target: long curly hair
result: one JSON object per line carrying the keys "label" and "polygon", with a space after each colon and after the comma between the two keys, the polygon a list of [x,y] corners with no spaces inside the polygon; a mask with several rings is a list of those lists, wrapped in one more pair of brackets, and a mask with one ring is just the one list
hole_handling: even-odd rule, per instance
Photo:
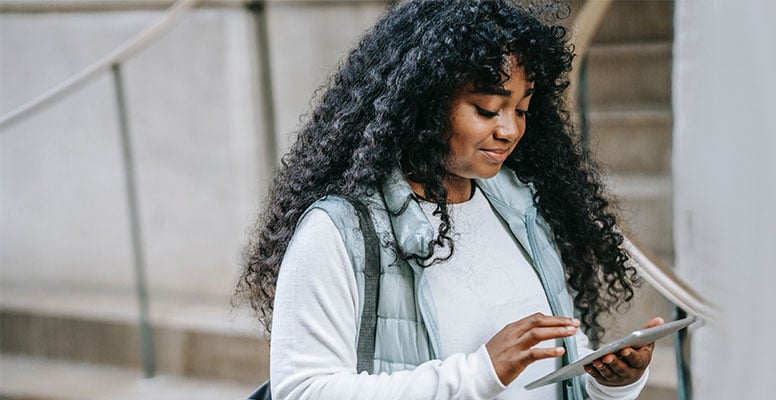
{"label": "long curly hair", "polygon": [[637,280],[635,269],[627,265],[628,255],[620,246],[624,238],[617,230],[596,169],[581,149],[563,99],[574,51],[562,26],[545,23],[548,7],[519,6],[504,0],[407,1],[388,11],[353,49],[331,79],[275,174],[264,209],[255,226],[253,238],[245,250],[244,270],[237,288],[237,297],[247,300],[266,328],[270,329],[276,283],[280,264],[299,218],[310,204],[326,195],[365,196],[379,191],[390,171],[399,166],[409,179],[422,185],[425,198],[435,203],[442,221],[433,248],[452,247],[445,185],[451,100],[466,84],[497,86],[505,80],[505,60],[512,55],[535,85],[528,115],[526,133],[505,163],[522,180],[535,185],[535,203],[552,230],[566,270],[567,277],[584,329],[595,345],[604,333],[598,316],[630,300]]}

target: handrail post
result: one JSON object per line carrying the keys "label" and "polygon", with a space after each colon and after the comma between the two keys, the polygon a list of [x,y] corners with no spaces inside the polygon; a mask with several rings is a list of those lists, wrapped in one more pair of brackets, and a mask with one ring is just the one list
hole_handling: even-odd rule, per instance
{"label": "handrail post", "polygon": [[150,322],[148,294],[145,273],[145,263],[137,194],[133,154],[130,139],[127,105],[123,83],[120,63],[113,63],[111,68],[114,84],[121,143],[124,172],[129,214],[137,299],[138,303],[140,346],[144,374],[147,379],[154,376],[156,372],[155,353],[152,328]]}
{"label": "handrail post", "polygon": [[267,5],[265,0],[255,0],[248,3],[248,9],[253,15],[257,45],[258,61],[260,72],[260,93],[262,105],[262,114],[264,122],[264,143],[265,149],[264,154],[265,166],[270,172],[276,168],[278,159],[278,143],[275,114],[275,107],[273,89],[273,84],[271,59],[269,37],[269,30],[267,18]]}
{"label": "handrail post", "polygon": [[[686,358],[687,354],[688,334],[686,328],[674,333],[674,346],[676,362],[677,376],[677,380],[678,400],[688,400],[692,399],[692,379],[689,367],[690,364]],[[674,319],[681,319],[687,317],[687,313],[675,304],[671,306]]]}

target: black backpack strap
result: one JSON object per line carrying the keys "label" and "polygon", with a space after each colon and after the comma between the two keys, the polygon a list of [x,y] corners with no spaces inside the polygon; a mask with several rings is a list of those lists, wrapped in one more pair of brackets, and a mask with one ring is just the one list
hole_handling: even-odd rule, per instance
{"label": "black backpack strap", "polygon": [[366,371],[372,374],[374,367],[375,340],[376,332],[378,299],[379,295],[380,267],[380,257],[379,242],[368,207],[359,201],[350,201],[357,212],[359,219],[359,226],[364,240],[365,254],[364,279],[364,291],[363,306],[357,348],[357,372]]}
{"label": "black backpack strap", "polygon": [[272,400],[270,386],[270,382],[271,381],[267,380],[252,393],[246,400]]}
{"label": "black backpack strap", "polygon": [[[357,348],[357,372],[366,371],[371,374],[374,368],[374,358],[378,299],[379,295],[380,259],[379,242],[368,207],[358,200],[350,200],[359,217],[359,226],[364,240],[365,256],[364,276],[365,280],[363,306]],[[270,380],[267,380],[249,396],[247,400],[271,400]]]}

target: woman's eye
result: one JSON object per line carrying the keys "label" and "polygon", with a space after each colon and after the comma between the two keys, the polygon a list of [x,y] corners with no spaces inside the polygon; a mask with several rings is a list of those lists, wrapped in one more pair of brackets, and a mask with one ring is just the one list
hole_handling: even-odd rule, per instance
{"label": "woman's eye", "polygon": [[517,116],[523,118],[523,117],[527,117],[529,114],[527,110],[517,109],[515,111]]}
{"label": "woman's eye", "polygon": [[475,107],[479,115],[490,118],[498,115],[498,112],[494,112],[487,110],[475,105]]}

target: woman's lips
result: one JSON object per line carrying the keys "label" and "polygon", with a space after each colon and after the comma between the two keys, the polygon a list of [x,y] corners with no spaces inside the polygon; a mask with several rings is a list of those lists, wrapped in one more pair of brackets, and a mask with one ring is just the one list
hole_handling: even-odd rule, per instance
{"label": "woman's lips", "polygon": [[480,149],[481,152],[487,157],[491,159],[496,162],[503,163],[509,155],[510,151],[506,150],[496,149]]}

